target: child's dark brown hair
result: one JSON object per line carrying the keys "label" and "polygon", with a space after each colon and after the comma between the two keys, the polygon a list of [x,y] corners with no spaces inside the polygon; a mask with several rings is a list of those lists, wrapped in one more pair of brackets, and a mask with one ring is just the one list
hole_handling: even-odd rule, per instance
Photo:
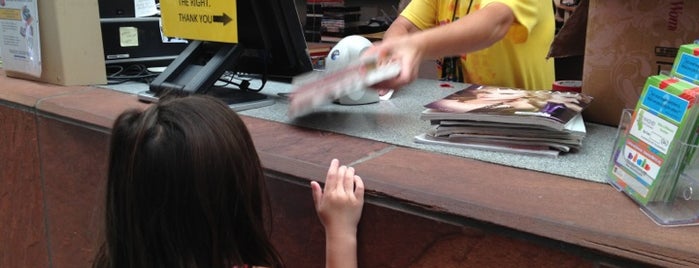
{"label": "child's dark brown hair", "polygon": [[282,261],[270,242],[267,231],[270,226],[269,205],[263,170],[249,133],[240,117],[221,101],[204,95],[164,99],[143,111],[129,110],[120,115],[113,125],[111,141],[105,210],[105,241],[95,259],[94,267],[240,267],[244,264],[272,267],[283,267]]}

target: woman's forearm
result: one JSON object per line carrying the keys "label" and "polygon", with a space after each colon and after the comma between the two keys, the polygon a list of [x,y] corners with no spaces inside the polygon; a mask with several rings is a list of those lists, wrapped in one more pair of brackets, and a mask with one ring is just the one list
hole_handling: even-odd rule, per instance
{"label": "woman's forearm", "polygon": [[509,7],[503,4],[493,3],[479,10],[452,23],[418,32],[410,36],[409,41],[420,47],[425,58],[440,58],[446,56],[454,56],[464,54],[486,48],[490,46],[504,37],[514,21],[514,15]]}

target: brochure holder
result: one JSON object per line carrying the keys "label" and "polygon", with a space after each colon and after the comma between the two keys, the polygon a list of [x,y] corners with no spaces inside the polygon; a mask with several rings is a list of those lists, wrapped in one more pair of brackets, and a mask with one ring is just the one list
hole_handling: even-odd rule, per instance
{"label": "brochure holder", "polygon": [[[676,154],[666,160],[676,173],[669,176],[679,176],[673,186],[673,194],[668,201],[660,202],[650,202],[644,205],[637,202],[640,206],[641,211],[659,225],[664,226],[676,226],[699,225],[699,156],[694,153],[699,151],[699,145],[695,145],[682,143]],[[615,145],[609,164],[613,166],[617,155],[621,152],[623,145],[621,141],[626,140],[627,130],[631,125],[631,121],[633,110],[623,110],[616,136]],[[613,180],[610,174],[608,182],[610,184],[619,191],[624,192],[624,188]],[[687,159],[683,156],[689,156]]]}

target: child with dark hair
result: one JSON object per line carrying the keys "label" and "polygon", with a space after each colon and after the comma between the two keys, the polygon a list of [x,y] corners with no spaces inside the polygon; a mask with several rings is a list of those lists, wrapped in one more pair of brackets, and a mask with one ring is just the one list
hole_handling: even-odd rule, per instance
{"label": "child with dark hair", "polygon": [[[164,99],[143,111],[132,110],[122,113],[114,123],[111,140],[106,197],[105,240],[96,257],[93,267],[220,267],[225,268],[262,266],[267,267],[284,267],[283,262],[271,243],[267,231],[271,221],[269,202],[262,167],[248,130],[237,114],[221,101],[206,96],[191,96],[182,98]],[[364,185],[352,167],[340,166],[338,160],[332,159],[323,190],[317,182],[311,182],[312,194],[317,212],[326,230],[327,267],[356,267],[356,231],[363,205]]]}

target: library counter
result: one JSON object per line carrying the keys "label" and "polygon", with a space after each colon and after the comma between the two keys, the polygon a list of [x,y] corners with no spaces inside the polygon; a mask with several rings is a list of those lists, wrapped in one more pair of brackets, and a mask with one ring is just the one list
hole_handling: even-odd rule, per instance
{"label": "library counter", "polygon": [[[277,109],[285,104],[281,100],[275,106],[241,112],[265,166],[272,198],[273,220],[272,239],[289,267],[323,267],[324,249],[322,226],[316,217],[308,184],[310,180],[322,180],[331,157],[352,164],[365,181],[367,200],[358,233],[360,267],[628,267],[651,266],[678,267],[699,265],[699,227],[660,227],[647,218],[628,197],[596,178],[577,178],[583,174],[599,174],[597,170],[571,173],[553,172],[497,163],[497,157],[469,157],[435,149],[410,146],[404,138],[382,140],[383,134],[366,134],[361,126],[346,133],[306,124],[302,121],[286,122],[275,115],[256,114]],[[103,192],[110,126],[117,115],[126,109],[146,107],[133,94],[111,89],[87,86],[65,87],[6,77],[0,69],[0,227],[0,267],[88,267],[99,241]],[[348,117],[337,118],[355,107],[343,107],[338,111],[316,115],[314,120],[347,124],[359,124]],[[361,115],[363,124],[373,125],[372,130],[382,133],[382,123],[391,121],[392,114],[371,113]],[[591,125],[592,134],[587,144],[606,144],[612,129]],[[417,91],[404,91],[393,97],[402,109],[400,100]],[[559,166],[570,160],[563,156],[549,163]],[[415,123],[421,130],[427,123],[418,120],[415,113]],[[607,159],[587,159],[595,163],[604,163]],[[592,153],[587,157],[609,157],[603,154]]]}

